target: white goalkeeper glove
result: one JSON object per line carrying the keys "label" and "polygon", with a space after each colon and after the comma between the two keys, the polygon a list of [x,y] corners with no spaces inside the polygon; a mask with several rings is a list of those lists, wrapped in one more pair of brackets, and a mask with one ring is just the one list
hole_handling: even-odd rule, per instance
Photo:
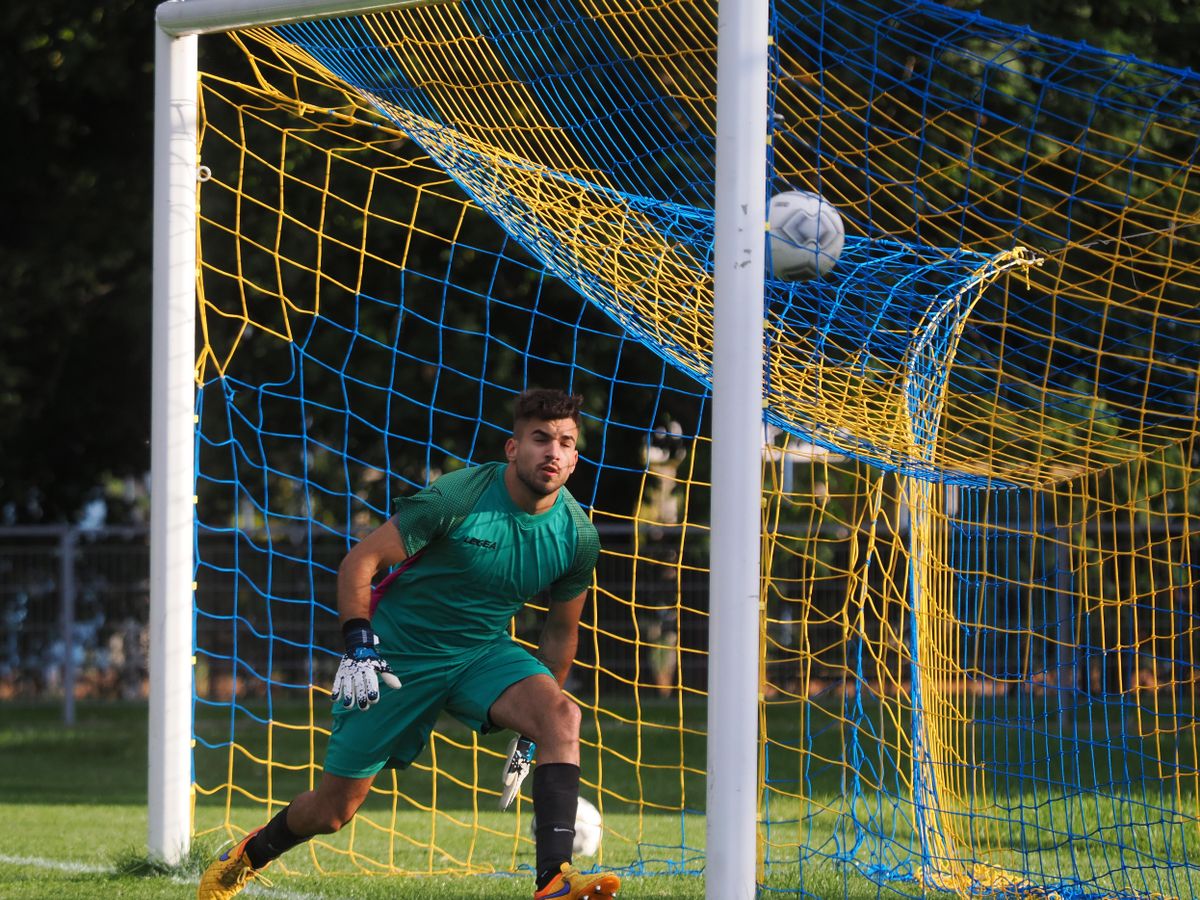
{"label": "white goalkeeper glove", "polygon": [[380,699],[379,681],[393,689],[399,689],[402,685],[385,659],[379,655],[376,649],[378,639],[366,619],[355,619],[345,622],[343,629],[347,649],[339,665],[332,687],[332,697],[346,708],[357,705],[358,709],[365,710]]}
{"label": "white goalkeeper glove", "polygon": [[502,790],[499,801],[500,810],[506,810],[518,793],[522,783],[532,768],[536,744],[528,738],[518,734],[510,741],[502,775]]}

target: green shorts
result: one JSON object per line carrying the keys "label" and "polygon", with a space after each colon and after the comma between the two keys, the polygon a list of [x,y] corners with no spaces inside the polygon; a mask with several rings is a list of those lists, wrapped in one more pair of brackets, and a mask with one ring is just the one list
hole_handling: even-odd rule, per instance
{"label": "green shorts", "polygon": [[405,768],[422,752],[442,710],[482,734],[495,728],[488,717],[489,708],[510,685],[536,674],[552,675],[546,666],[506,636],[467,654],[451,656],[401,657],[387,660],[403,685],[398,691],[382,687],[380,701],[366,710],[346,709],[339,703],[333,703],[333,724],[324,764],[325,772],[348,778],[372,777],[384,767]]}

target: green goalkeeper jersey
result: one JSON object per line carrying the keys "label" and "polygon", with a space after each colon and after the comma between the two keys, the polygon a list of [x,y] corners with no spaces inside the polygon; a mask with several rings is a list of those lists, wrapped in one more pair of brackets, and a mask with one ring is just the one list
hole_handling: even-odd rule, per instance
{"label": "green goalkeeper jersey", "polygon": [[535,515],[523,511],[514,504],[503,481],[506,463],[491,463],[446,474],[424,489],[400,501],[392,520],[403,539],[409,557],[376,588],[372,623],[382,651],[413,655],[455,654],[472,650],[506,633],[512,617],[529,600],[548,590],[550,602],[573,599],[590,586],[599,551],[598,533],[575,499],[562,487],[551,509]]}

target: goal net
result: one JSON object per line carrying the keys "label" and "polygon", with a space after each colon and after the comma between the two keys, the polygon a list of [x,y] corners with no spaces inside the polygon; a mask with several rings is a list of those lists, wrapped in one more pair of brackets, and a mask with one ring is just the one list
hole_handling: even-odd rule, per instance
{"label": "goal net", "polygon": [[[817,190],[847,222],[846,248],[831,274],[805,283],[767,279],[762,531],[761,639],[759,791],[759,882],[769,889],[827,898],[862,880],[904,897],[931,891],[1073,897],[1191,896],[1200,877],[1197,616],[1194,610],[1198,307],[1197,77],[924,2],[774,2],[768,191]],[[461,0],[357,17],[247,30],[202,42],[195,640],[195,833],[240,836],[318,780],[329,726],[329,688],[340,653],[334,585],[339,559],[405,495],[447,471],[500,458],[514,394],[529,386],[565,387],[585,395],[582,447],[571,489],[597,524],[603,546],[569,689],[584,710],[583,793],[604,815],[599,863],[634,875],[703,872],[706,720],[709,532],[716,5],[704,0]],[[515,871],[532,864],[528,796],[504,814],[496,809],[503,738],[482,738],[447,720],[410,770],[385,770],[353,824],[282,859],[284,871],[399,874]],[[513,622],[517,639],[537,642],[537,606]]]}

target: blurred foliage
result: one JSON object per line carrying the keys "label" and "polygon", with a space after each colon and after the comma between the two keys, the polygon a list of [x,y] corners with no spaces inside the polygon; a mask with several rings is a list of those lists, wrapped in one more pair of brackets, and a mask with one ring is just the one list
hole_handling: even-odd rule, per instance
{"label": "blurred foliage", "polygon": [[150,277],[153,44],[153,4],[140,0],[106,0],[91,5],[54,0],[43,3],[6,4],[0,12],[0,75],[4,90],[6,140],[0,148],[0,166],[6,174],[0,281],[3,326],[0,330],[0,521],[60,521],[74,516],[111,476],[141,477],[149,465]]}
{"label": "blurred foliage", "polygon": [[[0,152],[8,176],[0,269],[3,326],[0,330],[0,522],[52,522],[76,518],[88,501],[107,494],[110,522],[138,516],[144,508],[144,492],[137,488],[149,466],[149,434],[152,111],[155,3],[148,0],[102,0],[86,5],[52,0],[38,4],[8,4],[0,12],[0,74],[3,78],[7,140]],[[958,0],[951,5],[1007,22],[1025,23],[1036,31],[1173,66],[1190,64],[1200,27],[1200,1],[1187,0]]]}

